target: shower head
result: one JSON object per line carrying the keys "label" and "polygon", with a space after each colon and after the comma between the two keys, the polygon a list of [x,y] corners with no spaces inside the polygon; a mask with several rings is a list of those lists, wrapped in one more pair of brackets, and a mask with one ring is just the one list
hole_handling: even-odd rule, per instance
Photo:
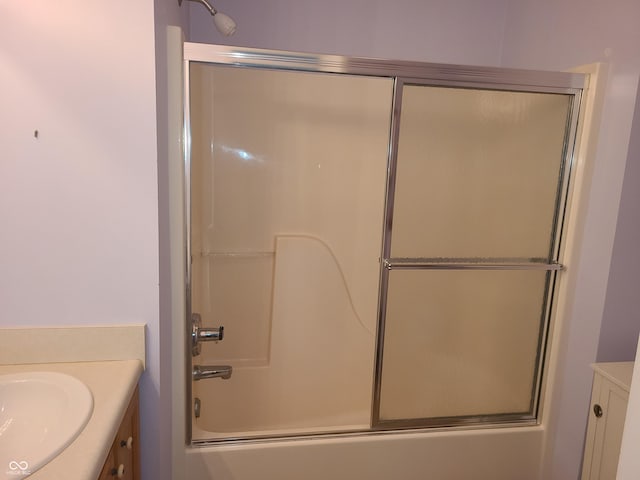
{"label": "shower head", "polygon": [[230,36],[234,34],[236,30],[236,23],[232,18],[225,14],[220,12],[212,13],[214,23],[219,32],[226,36]]}
{"label": "shower head", "polygon": [[[225,14],[217,11],[207,0],[190,0],[201,4],[205,6],[213,18],[214,23],[219,32],[226,36],[230,36],[234,34],[236,30],[236,23],[232,18]],[[178,0],[179,5],[181,5],[183,0]]]}

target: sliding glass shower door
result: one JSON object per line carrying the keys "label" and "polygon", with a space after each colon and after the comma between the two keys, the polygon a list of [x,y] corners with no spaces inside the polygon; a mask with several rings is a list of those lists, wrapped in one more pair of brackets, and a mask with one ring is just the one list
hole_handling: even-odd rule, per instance
{"label": "sliding glass shower door", "polygon": [[392,79],[240,68],[200,63],[190,65],[191,109],[191,316],[198,315],[205,328],[224,327],[223,340],[201,344],[201,352],[192,361],[202,371],[231,372],[230,378],[195,378],[192,389],[200,408],[194,431],[203,438],[217,438],[293,434],[369,428],[374,359],[379,267],[393,83]]}
{"label": "sliding glass shower door", "polygon": [[566,189],[566,148],[573,95],[567,94],[446,87],[401,83],[396,90],[402,106],[397,128],[396,177],[388,214],[391,220],[385,239],[381,350],[374,422],[379,426],[442,425],[488,421],[495,422],[534,419],[535,414],[543,340],[558,259],[559,230]]}
{"label": "sliding glass shower door", "polygon": [[583,76],[564,74],[419,64],[215,46],[212,56],[196,54],[186,60],[188,87],[186,178],[189,227],[187,318],[192,354],[188,359],[192,442],[204,442],[459,425],[530,424],[537,419],[547,336],[553,310],[556,280],[562,273],[562,227],[570,188],[571,162]]}

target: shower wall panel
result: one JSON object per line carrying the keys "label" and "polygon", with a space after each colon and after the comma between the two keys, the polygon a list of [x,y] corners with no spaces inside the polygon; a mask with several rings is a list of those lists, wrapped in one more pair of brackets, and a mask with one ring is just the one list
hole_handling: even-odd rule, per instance
{"label": "shower wall panel", "polygon": [[193,361],[202,364],[230,364],[235,368],[231,380],[209,380],[194,382],[194,394],[202,400],[202,415],[198,421],[199,428],[224,435],[303,429],[321,430],[354,425],[368,427],[373,374],[379,269],[393,81],[388,79],[237,68],[194,64],[191,71],[191,109],[192,267],[192,310],[202,315],[204,326],[225,325],[225,338],[222,342],[204,344],[202,355]]}

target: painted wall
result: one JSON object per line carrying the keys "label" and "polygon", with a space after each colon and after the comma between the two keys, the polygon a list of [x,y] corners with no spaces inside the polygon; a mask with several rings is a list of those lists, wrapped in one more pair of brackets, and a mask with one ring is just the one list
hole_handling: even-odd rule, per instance
{"label": "painted wall", "polygon": [[[637,116],[636,96],[640,69],[640,59],[634,46],[640,42],[640,34],[632,19],[640,15],[640,4],[628,0],[610,4],[591,2],[586,8],[584,2],[565,0],[561,2],[531,2],[519,1],[510,3],[505,38],[503,65],[508,66],[554,69],[566,69],[576,65],[598,61],[605,62],[609,67],[609,82],[600,148],[603,157],[608,158],[600,165],[607,184],[617,189],[624,171],[624,185],[616,234],[615,244],[598,353],[598,361],[620,361],[633,359],[640,325],[640,318],[634,312],[637,301],[633,287],[639,280],[640,254],[634,246],[640,237],[640,229],[636,221],[634,207],[640,194],[640,171],[637,166],[640,153],[640,144],[637,139],[640,128],[640,119],[636,119],[632,128],[631,121],[635,110]],[[616,217],[611,217],[597,228],[611,232],[616,224]],[[619,200],[611,197],[600,209],[603,213]],[[629,137],[635,138],[630,145]],[[625,158],[628,167],[624,170]]]}
{"label": "painted wall", "polygon": [[[159,343],[160,387],[158,393],[158,419],[149,427],[157,440],[156,450],[147,450],[144,458],[146,478],[160,480],[180,477],[183,466],[184,425],[182,415],[174,413],[184,411],[184,390],[173,385],[183,385],[183,354],[181,349],[178,358],[174,358],[175,349],[182,345],[183,325],[171,319],[180,319],[183,308],[181,297],[172,295],[172,285],[178,283],[176,291],[183,292],[182,247],[181,228],[171,229],[171,220],[177,213],[182,216],[182,205],[179,194],[172,200],[171,194],[181,182],[182,90],[182,26],[188,24],[188,9],[180,8],[176,0],[154,0],[157,144],[159,257]],[[171,254],[172,248],[180,260],[177,264]]]}
{"label": "painted wall", "polygon": [[[155,109],[152,4],[144,1],[132,6],[120,1],[97,6],[93,3],[37,1],[28,5],[3,3],[0,9],[0,77],[2,96],[0,115],[2,143],[0,206],[1,229],[0,321],[3,326],[144,322],[157,323],[157,247]],[[117,36],[110,28],[117,24]]]}
{"label": "painted wall", "polygon": [[640,253],[637,248],[640,243],[640,227],[638,223],[638,205],[640,205],[640,95],[637,96],[625,171],[611,267],[597,357],[598,361],[626,361],[635,359],[633,354],[640,328],[640,318],[638,300],[638,289],[640,281]]}
{"label": "painted wall", "polygon": [[158,423],[158,401],[160,390],[158,299],[158,207],[156,147],[156,113],[153,4],[152,0],[95,2],[33,0],[29,2],[1,2],[0,7],[0,148],[0,315],[0,327],[140,323],[147,324],[147,369],[141,381],[143,465],[146,479],[161,478],[153,472],[159,440],[154,426]]}
{"label": "painted wall", "polygon": [[349,1],[331,0],[320,2],[308,0],[275,0],[267,2],[256,0],[220,0],[214,4],[219,10],[233,17],[239,25],[236,34],[228,38],[222,37],[212,25],[211,17],[201,5],[190,5],[191,21],[191,42],[226,44],[262,48],[398,59],[481,65],[499,65],[507,0],[487,0],[480,2],[469,0],[432,0],[425,2],[410,0],[353,0]]}
{"label": "painted wall", "polygon": [[[504,66],[550,69],[567,69],[578,65],[600,61],[608,64],[608,80],[588,210],[572,316],[565,325],[566,332],[559,361],[559,388],[554,390],[554,415],[547,439],[544,479],[575,479],[579,475],[589,401],[592,375],[589,364],[597,360],[631,360],[634,356],[640,321],[633,314],[636,303],[640,258],[635,241],[640,235],[635,207],[640,189],[640,177],[637,171],[638,142],[629,150],[640,68],[640,58],[635,47],[640,41],[640,34],[633,21],[640,15],[640,3],[629,1],[609,3],[572,0],[532,2],[523,0],[509,3],[507,15],[502,62]],[[619,220],[617,214],[624,177],[624,188]],[[636,137],[640,130],[640,125],[636,122],[633,126]],[[625,177],[625,162],[629,166]],[[610,273],[609,262],[613,253]]]}
{"label": "painted wall", "polygon": [[[154,473],[149,477],[159,479],[180,478],[184,467],[183,445],[185,436],[183,416],[184,406],[184,389],[178,387],[184,384],[183,352],[181,348],[184,336],[182,323],[173,319],[182,319],[183,305],[183,281],[184,275],[181,254],[183,250],[182,227],[172,227],[175,217],[182,219],[181,184],[182,156],[182,54],[183,26],[188,32],[188,9],[179,7],[178,2],[171,0],[155,0],[155,41],[157,112],[159,253],[160,333],[160,360],[161,382],[159,410],[160,417],[154,429],[159,439],[159,450],[150,454],[156,456],[149,460],[154,466],[147,468]],[[179,295],[171,295],[174,290]]]}

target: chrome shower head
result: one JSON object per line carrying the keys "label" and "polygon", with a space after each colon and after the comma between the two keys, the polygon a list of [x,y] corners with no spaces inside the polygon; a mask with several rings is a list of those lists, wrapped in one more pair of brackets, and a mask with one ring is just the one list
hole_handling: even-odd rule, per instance
{"label": "chrome shower head", "polygon": [[[219,32],[226,36],[230,36],[234,34],[236,30],[236,23],[232,18],[225,14],[217,11],[207,0],[190,0],[201,4],[205,6],[213,18],[214,23]],[[179,5],[181,5],[183,0],[178,0]]]}

